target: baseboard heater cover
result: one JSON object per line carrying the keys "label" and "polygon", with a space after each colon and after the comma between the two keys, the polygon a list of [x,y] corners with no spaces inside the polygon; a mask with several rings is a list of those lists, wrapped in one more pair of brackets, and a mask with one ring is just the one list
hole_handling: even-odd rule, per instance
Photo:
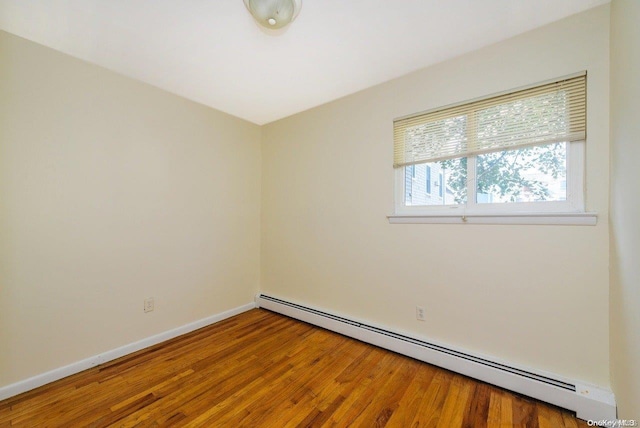
{"label": "baseboard heater cover", "polygon": [[576,412],[577,417],[584,420],[616,419],[616,406],[612,392],[594,386],[572,381],[555,376],[522,369],[433,343],[353,320],[347,318],[264,294],[257,294],[256,299],[257,306],[275,312],[396,352],[527,396]]}

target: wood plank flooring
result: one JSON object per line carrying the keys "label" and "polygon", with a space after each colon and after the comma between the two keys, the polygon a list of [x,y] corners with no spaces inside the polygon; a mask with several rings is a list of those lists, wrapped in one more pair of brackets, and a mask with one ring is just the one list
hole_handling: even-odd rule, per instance
{"label": "wood plank flooring", "polygon": [[350,427],[551,427],[587,427],[586,423],[577,419],[568,412],[432,366],[264,310],[256,309],[172,340],[0,402],[0,427],[16,426],[35,427],[126,427],[159,426],[226,427],[317,427],[321,426]]}

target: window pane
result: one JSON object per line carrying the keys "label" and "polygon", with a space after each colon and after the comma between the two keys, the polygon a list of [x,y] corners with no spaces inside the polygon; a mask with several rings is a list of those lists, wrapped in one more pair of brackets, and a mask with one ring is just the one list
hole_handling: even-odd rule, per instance
{"label": "window pane", "polygon": [[467,200],[467,158],[459,158],[450,160],[414,165],[405,167],[405,206],[442,205],[450,205],[465,204]]}
{"label": "window pane", "polygon": [[411,200],[412,202],[413,181],[415,178],[415,167],[416,166],[413,165],[405,167],[405,205],[412,205]]}
{"label": "window pane", "polygon": [[477,156],[476,179],[477,203],[533,202],[538,201],[566,201],[566,163],[567,143],[556,143],[547,145],[530,147],[491,153]]}

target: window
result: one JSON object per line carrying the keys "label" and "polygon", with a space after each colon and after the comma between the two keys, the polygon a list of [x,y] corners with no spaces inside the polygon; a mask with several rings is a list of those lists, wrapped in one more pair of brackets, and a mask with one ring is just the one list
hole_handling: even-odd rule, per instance
{"label": "window", "polygon": [[[537,213],[584,213],[584,147],[586,139],[586,73],[577,76],[401,119],[394,121],[394,165],[397,183],[405,183],[405,174],[411,173],[413,178],[423,167],[426,174],[425,189],[413,184],[411,199],[397,193],[406,192],[406,186],[396,186],[396,201],[405,201],[396,205],[396,214],[429,216]],[[438,187],[432,195],[432,184]],[[432,182],[432,176],[437,178],[438,182]]]}

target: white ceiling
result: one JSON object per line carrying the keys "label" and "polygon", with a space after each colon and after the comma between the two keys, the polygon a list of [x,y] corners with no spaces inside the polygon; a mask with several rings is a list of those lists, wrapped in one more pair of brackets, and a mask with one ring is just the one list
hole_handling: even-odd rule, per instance
{"label": "white ceiling", "polygon": [[301,13],[290,26],[275,32],[263,29],[254,22],[241,0],[0,0],[0,28],[28,39],[258,124],[265,124],[430,65],[462,54],[610,1],[604,0],[304,0]]}

